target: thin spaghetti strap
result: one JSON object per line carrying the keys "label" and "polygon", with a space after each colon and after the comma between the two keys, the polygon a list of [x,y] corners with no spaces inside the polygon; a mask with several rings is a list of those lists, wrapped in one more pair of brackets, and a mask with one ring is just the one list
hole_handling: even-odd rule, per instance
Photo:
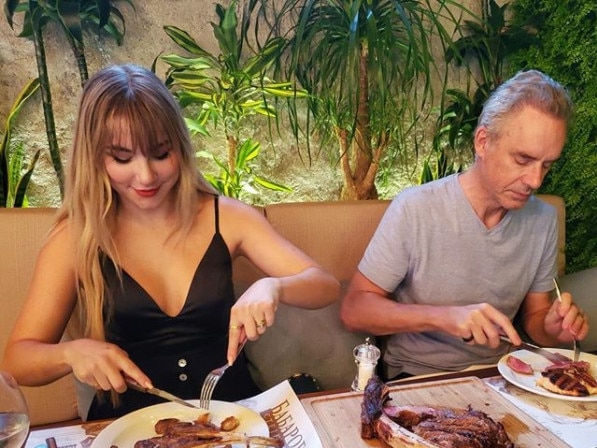
{"label": "thin spaghetti strap", "polygon": [[218,234],[220,233],[219,228],[219,195],[215,195],[214,197],[214,201],[215,221],[215,233]]}

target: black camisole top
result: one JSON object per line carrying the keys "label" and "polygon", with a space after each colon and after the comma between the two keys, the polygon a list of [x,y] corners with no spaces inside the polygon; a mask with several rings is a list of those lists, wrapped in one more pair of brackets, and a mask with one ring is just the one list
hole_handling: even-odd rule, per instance
{"label": "black camisole top", "polygon": [[[198,399],[203,380],[211,370],[226,363],[230,309],[235,300],[232,279],[232,258],[219,230],[219,213],[217,195],[214,200],[215,214],[215,233],[204,257],[200,260],[189,289],[184,306],[178,315],[172,317],[164,313],[149,294],[126,271],[122,270],[122,285],[111,260],[106,260],[102,267],[106,289],[106,296],[112,305],[112,311],[108,315],[108,305],[104,306],[105,332],[107,341],[115,344],[127,352],[130,357],[152,381],[155,387],[165,390],[185,399]],[[251,378],[243,351],[218,383],[212,398],[216,400],[234,401],[252,396],[260,392]],[[120,396],[120,405],[114,409],[108,394],[96,394],[89,410],[88,420],[118,417],[140,408],[162,402],[161,398],[129,389]]]}

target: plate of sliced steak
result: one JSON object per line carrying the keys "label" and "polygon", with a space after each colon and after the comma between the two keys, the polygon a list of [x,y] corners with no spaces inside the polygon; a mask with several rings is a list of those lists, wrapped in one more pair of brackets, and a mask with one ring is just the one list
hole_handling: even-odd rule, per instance
{"label": "plate of sliced steak", "polygon": [[[525,350],[520,350],[506,355],[498,362],[498,369],[501,375],[509,382],[514,385],[530,392],[549,397],[563,400],[597,402],[597,356],[582,352],[578,362],[573,362],[553,364],[541,356]],[[524,374],[517,371],[513,366],[511,356],[522,362],[532,366],[532,374]],[[572,358],[573,352],[570,350],[558,350],[556,351]]]}
{"label": "plate of sliced steak", "polygon": [[[234,403],[212,400],[209,411],[189,408],[171,402],[154,405],[135,411],[117,419],[101,431],[90,448],[105,448],[109,447],[128,448],[186,448],[206,446],[217,446],[246,447],[252,439],[261,439],[261,446],[275,446],[264,444],[270,442],[268,425],[259,413]],[[198,399],[189,401],[199,405]]]}

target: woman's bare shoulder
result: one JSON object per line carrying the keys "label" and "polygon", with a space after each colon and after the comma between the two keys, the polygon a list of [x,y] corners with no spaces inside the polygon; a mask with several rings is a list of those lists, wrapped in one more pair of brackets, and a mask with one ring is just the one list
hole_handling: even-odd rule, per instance
{"label": "woman's bare shoulder", "polygon": [[69,252],[74,252],[76,247],[75,242],[77,239],[73,233],[73,227],[70,220],[68,218],[64,218],[57,221],[49,231],[44,240],[42,247],[43,252],[49,251],[66,253]]}
{"label": "woman's bare shoulder", "polygon": [[255,241],[259,244],[267,239],[272,238],[275,234],[271,226],[266,219],[262,211],[257,207],[251,206],[233,198],[220,196],[219,200],[220,218],[220,231],[229,245],[232,252],[242,244],[246,244],[249,241]]}
{"label": "woman's bare shoulder", "polygon": [[223,213],[233,215],[240,216],[253,217],[257,218],[262,217],[263,219],[263,213],[261,209],[257,206],[249,205],[237,199],[225,196],[219,196],[219,201],[220,209]]}

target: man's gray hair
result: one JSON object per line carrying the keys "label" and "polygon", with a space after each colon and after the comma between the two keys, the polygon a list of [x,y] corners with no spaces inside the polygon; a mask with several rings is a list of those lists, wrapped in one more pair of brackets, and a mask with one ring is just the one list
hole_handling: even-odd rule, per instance
{"label": "man's gray hair", "polygon": [[560,119],[568,123],[572,115],[573,104],[566,89],[552,78],[537,70],[519,71],[515,76],[514,76],[496,88],[485,103],[482,111],[479,117],[477,127],[484,126],[491,137],[498,137],[503,119],[526,106],[530,106],[557,119]]}

